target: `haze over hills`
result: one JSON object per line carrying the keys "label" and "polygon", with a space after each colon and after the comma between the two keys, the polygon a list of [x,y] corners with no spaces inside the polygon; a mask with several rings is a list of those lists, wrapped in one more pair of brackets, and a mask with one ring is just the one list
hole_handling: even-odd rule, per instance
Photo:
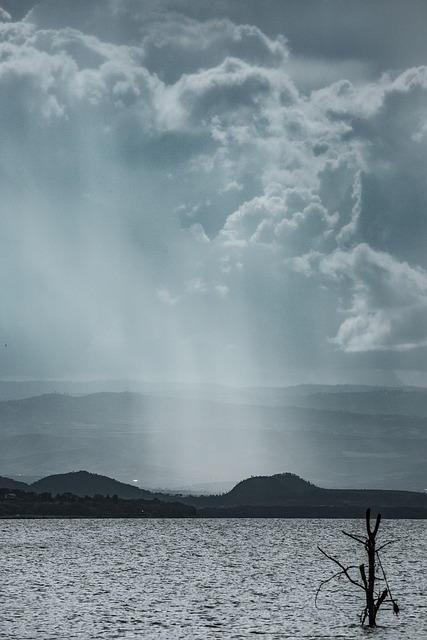
{"label": "haze over hills", "polygon": [[427,436],[427,390],[414,388],[398,388],[306,386],[283,388],[232,389],[215,385],[204,385],[194,388],[173,386],[167,392],[157,387],[152,393],[118,392],[102,392],[83,396],[55,393],[0,402],[0,474],[18,479],[27,476],[42,477],[85,468],[92,472],[115,477],[122,481],[150,489],[179,490],[204,483],[204,491],[214,493],[213,485],[229,490],[242,476],[278,474],[285,468],[323,487],[400,489],[422,491],[426,488]]}

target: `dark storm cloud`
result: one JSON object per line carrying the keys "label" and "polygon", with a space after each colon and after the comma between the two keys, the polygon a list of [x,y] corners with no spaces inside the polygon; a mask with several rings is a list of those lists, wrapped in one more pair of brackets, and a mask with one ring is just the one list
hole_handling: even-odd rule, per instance
{"label": "dark storm cloud", "polygon": [[[420,34],[423,4],[409,3],[403,28],[401,4],[390,2],[384,16],[368,2],[266,2],[232,3],[44,0],[21,21],[11,22],[5,12],[0,27],[0,176],[4,246],[0,259],[3,302],[2,330],[10,346],[2,375],[60,376],[71,375],[246,381],[297,381],[341,378],[346,367],[421,368],[419,355],[426,345],[427,277],[424,247],[427,193],[422,169],[426,159],[427,119],[426,109],[427,71],[420,63],[425,46]],[[3,9],[16,19],[9,2]]]}

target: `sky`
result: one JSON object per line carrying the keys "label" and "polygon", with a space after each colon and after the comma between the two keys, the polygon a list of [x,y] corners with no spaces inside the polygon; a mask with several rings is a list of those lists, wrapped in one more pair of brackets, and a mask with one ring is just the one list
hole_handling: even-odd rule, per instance
{"label": "sky", "polygon": [[427,2],[421,0],[167,0],[0,0],[0,287],[1,379],[127,379],[254,385],[361,382],[427,385]]}

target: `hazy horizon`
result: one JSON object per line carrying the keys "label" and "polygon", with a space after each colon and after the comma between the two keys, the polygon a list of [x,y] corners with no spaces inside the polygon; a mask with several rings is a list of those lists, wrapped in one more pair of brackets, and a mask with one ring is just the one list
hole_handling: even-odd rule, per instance
{"label": "hazy horizon", "polygon": [[0,379],[42,380],[137,379],[145,382],[220,383],[231,386],[354,383],[427,386],[427,185],[424,174],[427,157],[427,5],[421,0],[351,0],[213,0],[55,0],[29,1],[0,0],[0,183],[2,195],[1,288],[2,293]]}

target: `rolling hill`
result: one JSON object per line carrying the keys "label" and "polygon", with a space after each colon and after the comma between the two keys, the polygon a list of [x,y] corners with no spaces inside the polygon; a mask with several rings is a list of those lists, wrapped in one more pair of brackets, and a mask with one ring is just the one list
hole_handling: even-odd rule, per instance
{"label": "rolling hill", "polygon": [[30,490],[39,493],[47,492],[52,493],[71,493],[78,496],[93,496],[98,495],[111,496],[115,495],[125,499],[151,499],[155,496],[150,492],[128,484],[120,482],[108,477],[83,471],[54,475],[43,478],[29,485]]}

